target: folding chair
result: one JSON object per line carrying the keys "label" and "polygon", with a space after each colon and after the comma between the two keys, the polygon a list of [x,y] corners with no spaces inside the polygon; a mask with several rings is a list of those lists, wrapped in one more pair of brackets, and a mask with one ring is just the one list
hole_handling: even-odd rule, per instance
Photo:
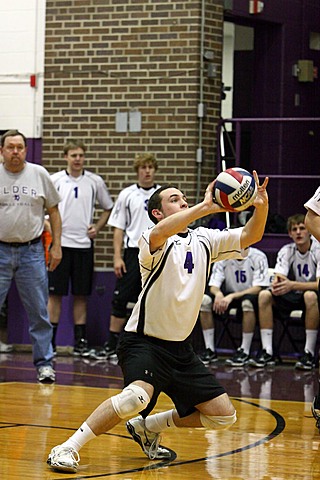
{"label": "folding chair", "polygon": [[[297,345],[305,340],[305,332],[304,315],[302,310],[292,310],[288,316],[278,315],[276,310],[274,308],[274,317],[277,323],[281,328],[281,332],[279,336],[274,335],[274,349],[276,356],[281,357],[281,353],[284,354],[292,354],[298,356],[302,354],[301,346]],[[292,330],[293,327],[303,329],[303,333],[300,338],[294,337]],[[293,351],[286,352],[283,346],[286,339],[288,340],[293,350]]]}
{"label": "folding chair", "polygon": [[[281,332],[279,336],[275,335],[278,331],[274,331],[274,347],[275,355],[280,359],[280,353],[285,339],[288,339],[293,349],[293,352],[289,352],[287,353],[301,354],[301,349],[299,348],[297,343],[300,339],[295,339],[292,332],[290,331],[290,327],[304,327],[304,319],[302,310],[292,310],[288,316],[277,315],[277,310],[273,309],[274,318],[276,322],[275,323],[281,327]],[[269,273],[270,283],[271,285],[274,275],[274,268],[269,268]]]}
{"label": "folding chair", "polygon": [[226,335],[231,342],[234,350],[238,348],[239,344],[239,340],[235,336],[235,332],[231,330],[232,323],[235,322],[239,324],[241,323],[237,318],[237,308],[233,308],[223,315],[214,315],[215,324],[220,323],[220,330],[216,338],[215,344],[217,349],[219,348],[223,340]]}

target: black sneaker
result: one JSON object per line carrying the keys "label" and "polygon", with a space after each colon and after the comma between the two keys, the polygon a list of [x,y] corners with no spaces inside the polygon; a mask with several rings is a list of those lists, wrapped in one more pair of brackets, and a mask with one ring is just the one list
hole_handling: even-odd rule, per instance
{"label": "black sneaker", "polygon": [[266,352],[266,350],[262,350],[261,354],[254,359],[249,359],[248,364],[249,366],[253,367],[262,368],[267,367],[271,367],[275,366],[275,361],[274,357]]}
{"label": "black sneaker", "polygon": [[296,362],[295,367],[296,369],[305,370],[311,370],[314,368],[315,364],[315,359],[313,355],[310,352],[306,351],[305,351],[303,356]]}
{"label": "black sneaker", "polygon": [[90,358],[98,360],[105,360],[107,359],[107,355],[106,352],[103,347],[97,347],[99,348],[92,349],[90,353]]}
{"label": "black sneaker", "polygon": [[108,359],[109,358],[116,358],[116,345],[113,345],[107,342],[104,345],[104,349],[106,353]]}
{"label": "black sneaker", "polygon": [[237,367],[238,366],[240,367],[246,365],[248,362],[250,358],[250,355],[245,353],[243,349],[244,348],[239,348],[231,359],[226,359],[225,364],[231,366]]}
{"label": "black sneaker", "polygon": [[199,356],[200,360],[206,365],[218,361],[218,358],[216,352],[211,350],[212,349],[208,348],[200,355]]}
{"label": "black sneaker", "polygon": [[85,357],[89,356],[91,351],[88,346],[88,343],[86,339],[81,338],[77,343],[74,348],[73,353],[74,356],[81,356]]}
{"label": "black sneaker", "polygon": [[97,360],[115,359],[117,358],[116,353],[116,348],[115,346],[111,346],[107,341],[103,346],[103,348],[92,350],[90,353],[90,358],[93,358]]}

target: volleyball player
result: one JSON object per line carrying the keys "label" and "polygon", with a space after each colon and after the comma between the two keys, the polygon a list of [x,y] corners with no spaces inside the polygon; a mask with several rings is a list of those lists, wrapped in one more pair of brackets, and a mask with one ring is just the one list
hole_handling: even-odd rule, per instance
{"label": "volleyball player", "polygon": [[275,359],[273,353],[273,306],[280,317],[282,315],[288,316],[292,310],[302,310],[305,321],[305,328],[306,336],[304,352],[300,359],[295,364],[295,368],[302,370],[312,370],[315,364],[315,350],[319,325],[319,312],[317,298],[318,283],[320,275],[320,250],[318,242],[312,239],[310,234],[305,225],[305,214],[296,214],[288,218],[287,229],[292,242],[283,246],[278,253],[274,271],[275,275],[270,289],[262,290],[259,295],[259,316],[262,350],[256,359],[250,359],[248,365],[254,367],[261,368],[275,365]]}
{"label": "volleyball player", "polygon": [[256,323],[256,318],[258,314],[258,295],[261,289],[269,285],[268,266],[267,255],[257,248],[249,247],[248,256],[242,260],[230,259],[215,263],[212,269],[208,284],[209,288],[209,294],[205,295],[202,304],[200,312],[200,319],[203,331],[206,349],[200,357],[204,364],[211,364],[212,358],[217,358],[213,343],[214,321],[213,313],[216,315],[225,315],[232,308],[237,308],[237,316],[242,322],[242,341],[241,346],[237,349],[232,358],[226,359],[226,364],[231,366],[238,367],[244,366],[250,358],[250,351]]}
{"label": "volleyball player", "polygon": [[138,242],[143,231],[153,224],[148,215],[148,201],[151,196],[159,187],[155,182],[155,175],[158,168],[158,162],[153,154],[148,152],[135,155],[133,167],[137,175],[137,182],[123,189],[120,193],[107,224],[113,228],[114,270],[117,279],[113,295],[108,338],[102,349],[97,349],[91,352],[90,357],[97,359],[116,359],[116,349],[119,336],[123,329],[128,317],[128,304],[134,304],[137,300],[142,287],[138,256],[139,251]]}
{"label": "volleyball player", "polygon": [[[258,194],[254,201],[254,213],[244,227],[221,231],[200,227],[193,230],[188,229],[189,224],[210,214],[226,211],[213,202],[212,195],[213,181],[208,187],[203,201],[189,208],[185,195],[178,189],[169,185],[159,188],[151,197],[148,204],[148,213],[155,225],[143,233],[139,242],[139,257],[143,289],[121,336],[117,352],[124,379],[124,389],[118,394],[104,401],[66,442],[53,448],[48,457],[48,464],[57,470],[75,472],[80,460],[79,451],[88,441],[109,430],[123,420],[142,413],[127,422],[127,429],[149,459],[165,458],[171,455],[170,451],[159,446],[161,432],[166,429],[185,427],[202,427],[210,429],[226,429],[236,421],[236,412],[226,392],[193,351],[189,337],[196,323],[210,268],[210,263],[227,258],[242,258],[245,254],[245,249],[262,238],[268,213],[268,198],[266,190],[268,178],[259,186],[257,173],[253,172],[258,186]],[[173,401],[175,409],[148,416],[154,407],[161,392],[165,392]]]}
{"label": "volleyball player", "polygon": [[[305,224],[309,232],[320,242],[320,188],[319,186],[314,194],[304,205],[307,209],[307,213],[305,219]],[[320,431],[320,365],[319,367],[318,390],[318,394],[314,397],[312,405],[312,413],[316,421],[316,426]],[[320,305],[320,284],[318,284],[318,302]]]}
{"label": "volleyball player", "polygon": [[[48,306],[51,323],[53,327],[53,346],[55,350],[55,339],[61,312],[62,297],[68,295],[69,283],[71,279],[71,291],[73,299],[74,334],[75,340],[74,355],[83,356],[88,356],[90,351],[86,335],[87,311],[87,301],[92,289],[94,262],[93,242],[99,232],[105,225],[109,217],[113,203],[106,185],[102,177],[84,168],[86,147],[81,140],[70,140],[64,146],[64,156],[67,163],[67,168],[52,175],[51,178],[62,199],[58,206],[62,220],[62,235],[61,240],[63,256],[59,267],[53,272],[49,272],[49,301]],[[102,212],[97,222],[93,224],[93,217],[96,203],[102,208]]]}

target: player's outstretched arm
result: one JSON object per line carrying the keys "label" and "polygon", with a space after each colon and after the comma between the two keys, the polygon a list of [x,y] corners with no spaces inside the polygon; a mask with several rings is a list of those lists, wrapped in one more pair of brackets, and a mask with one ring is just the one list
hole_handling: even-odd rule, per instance
{"label": "player's outstretched arm", "polygon": [[320,216],[312,210],[309,207],[305,218],[305,224],[308,231],[319,241],[320,241]]}
{"label": "player's outstretched arm", "polygon": [[268,214],[269,207],[268,196],[266,188],[268,184],[269,179],[270,178],[266,177],[262,185],[260,185],[258,175],[254,169],[253,173],[258,189],[256,197],[253,204],[255,208],[252,216],[246,224],[243,229],[241,236],[241,247],[246,248],[262,239],[264,232]]}
{"label": "player's outstretched arm", "polygon": [[158,222],[150,234],[150,246],[152,251],[154,251],[162,246],[168,238],[175,234],[186,232],[188,225],[203,217],[208,216],[206,215],[222,212],[226,212],[227,210],[217,204],[213,200],[213,191],[214,181],[207,186],[203,201],[189,208],[186,200],[181,192],[176,195],[181,197],[179,201],[179,210],[165,217],[159,218]]}

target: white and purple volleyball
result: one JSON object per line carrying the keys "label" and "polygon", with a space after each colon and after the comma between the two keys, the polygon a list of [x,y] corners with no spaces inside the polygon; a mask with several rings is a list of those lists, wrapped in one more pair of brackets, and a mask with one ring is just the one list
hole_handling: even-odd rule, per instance
{"label": "white and purple volleyball", "polygon": [[217,176],[213,194],[215,201],[221,206],[225,208],[229,211],[243,211],[250,207],[253,203],[257,193],[257,186],[254,178],[252,174],[246,170],[240,167],[232,167],[234,168],[229,168],[222,172]]}

